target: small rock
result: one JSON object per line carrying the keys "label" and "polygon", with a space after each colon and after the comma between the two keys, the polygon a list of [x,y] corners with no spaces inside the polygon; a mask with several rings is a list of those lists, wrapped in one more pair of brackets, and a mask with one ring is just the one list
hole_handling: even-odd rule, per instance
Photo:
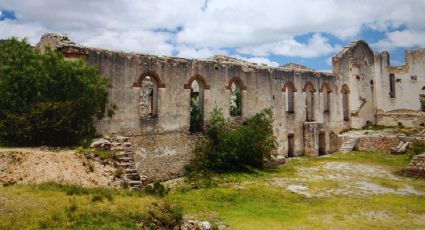
{"label": "small rock", "polygon": [[128,137],[120,136],[116,136],[113,140],[116,142],[123,143],[123,142],[127,142],[129,138]]}
{"label": "small rock", "polygon": [[106,139],[102,138],[98,138],[100,139],[95,139],[91,144],[90,146],[93,148],[100,148],[105,150],[109,150],[110,149],[112,144],[111,143],[111,142]]}

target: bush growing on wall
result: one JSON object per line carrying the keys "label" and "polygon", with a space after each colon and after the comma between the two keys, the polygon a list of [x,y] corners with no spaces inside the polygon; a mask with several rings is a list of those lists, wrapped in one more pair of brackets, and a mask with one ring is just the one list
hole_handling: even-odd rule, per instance
{"label": "bush growing on wall", "polygon": [[107,101],[108,81],[100,76],[95,68],[86,66],[82,60],[70,62],[64,61],[63,56],[56,52],[48,52],[42,56],[24,40],[9,39],[0,44],[0,143],[8,145],[23,145],[27,146],[44,145],[62,146],[76,144],[82,140],[91,136],[95,131],[93,125],[95,117],[100,118],[105,114],[105,108]]}
{"label": "bush growing on wall", "polygon": [[203,170],[220,172],[229,171],[237,171],[252,167],[256,168],[260,168],[264,167],[265,160],[271,160],[276,153],[277,145],[272,126],[273,118],[273,114],[271,109],[266,109],[247,119],[244,124],[236,128],[231,128],[228,122],[224,118],[222,110],[216,108],[211,113],[206,125],[204,138],[200,140],[194,150],[195,158],[192,163],[188,166],[189,171],[203,171]]}

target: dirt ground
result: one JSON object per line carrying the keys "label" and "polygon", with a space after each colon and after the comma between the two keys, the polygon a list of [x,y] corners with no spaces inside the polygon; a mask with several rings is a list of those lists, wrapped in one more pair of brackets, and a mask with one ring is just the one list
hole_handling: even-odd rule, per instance
{"label": "dirt ground", "polygon": [[114,180],[115,168],[110,165],[102,165],[99,161],[86,159],[83,157],[78,157],[73,150],[65,150],[51,151],[41,148],[0,148],[0,186],[7,185],[30,183],[40,183],[50,181],[61,183],[79,185],[87,187],[118,187],[120,183]]}

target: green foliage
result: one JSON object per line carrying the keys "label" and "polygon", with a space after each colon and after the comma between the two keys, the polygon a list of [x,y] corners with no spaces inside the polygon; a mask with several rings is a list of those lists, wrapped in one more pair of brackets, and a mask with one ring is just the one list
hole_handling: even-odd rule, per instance
{"label": "green foliage", "polygon": [[421,106],[422,111],[425,111],[425,99],[421,98],[420,100]]}
{"label": "green foliage", "polygon": [[143,188],[143,193],[145,194],[152,195],[156,196],[163,197],[169,193],[170,189],[167,188],[159,182],[156,182],[152,185],[148,185]]}
{"label": "green foliage", "polygon": [[109,160],[115,162],[118,160],[118,156],[116,155],[114,151],[108,150],[104,150],[96,148],[84,148],[80,147],[76,149],[76,154],[79,156],[83,156],[88,159],[98,158],[105,162]]}
{"label": "green foliage", "polygon": [[406,153],[407,154],[409,159],[412,159],[414,156],[425,152],[425,143],[422,141],[416,141],[412,143],[411,143]]}
{"label": "green foliage", "polygon": [[242,113],[241,108],[241,92],[239,87],[235,87],[235,88],[231,93],[231,98],[234,99],[231,103],[230,110],[230,115],[233,116],[241,116]]}
{"label": "green foliage", "polygon": [[19,41],[15,39],[10,39],[0,44],[0,93],[0,142],[9,145],[18,145],[33,146],[40,145],[59,146],[74,145],[96,133],[93,125],[95,117],[100,118],[104,115],[108,97],[107,90],[109,86],[108,81],[100,76],[95,68],[86,66],[82,60],[70,62],[64,61],[63,56],[56,52],[48,52],[42,55],[32,48],[25,40]]}
{"label": "green foliage", "polygon": [[264,167],[265,160],[271,160],[276,152],[277,146],[276,139],[273,133],[272,123],[273,121],[273,114],[271,109],[266,109],[247,119],[244,124],[236,128],[230,128],[229,124],[224,118],[222,110],[215,108],[211,113],[210,118],[206,124],[205,133],[205,137],[199,141],[194,151],[195,159],[188,167],[188,171],[198,171],[209,170],[219,172],[244,170],[251,167],[260,168]]}
{"label": "green foliage", "polygon": [[191,92],[191,100],[190,104],[191,108],[190,117],[190,132],[201,132],[203,128],[203,120],[202,113],[200,105],[199,92]]}
{"label": "green foliage", "polygon": [[156,203],[152,203],[148,210],[147,215],[144,221],[146,226],[150,229],[173,229],[177,228],[181,225],[183,218],[181,207],[178,206],[166,201]]}

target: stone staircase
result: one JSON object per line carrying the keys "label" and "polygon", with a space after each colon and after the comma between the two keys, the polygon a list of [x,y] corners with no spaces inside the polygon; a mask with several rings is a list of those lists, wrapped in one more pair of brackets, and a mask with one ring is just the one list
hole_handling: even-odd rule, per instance
{"label": "stone staircase", "polygon": [[118,155],[118,159],[119,161],[118,166],[122,167],[124,169],[123,176],[124,183],[127,183],[129,188],[132,190],[136,190],[139,189],[144,186],[147,179],[146,177],[141,177],[136,167],[135,162],[133,157],[133,153],[132,144],[129,142],[124,142],[122,143],[123,149],[123,151],[119,152]]}
{"label": "stone staircase", "polygon": [[353,150],[357,143],[358,139],[359,138],[349,137],[340,148],[339,151],[344,152],[349,152]]}

